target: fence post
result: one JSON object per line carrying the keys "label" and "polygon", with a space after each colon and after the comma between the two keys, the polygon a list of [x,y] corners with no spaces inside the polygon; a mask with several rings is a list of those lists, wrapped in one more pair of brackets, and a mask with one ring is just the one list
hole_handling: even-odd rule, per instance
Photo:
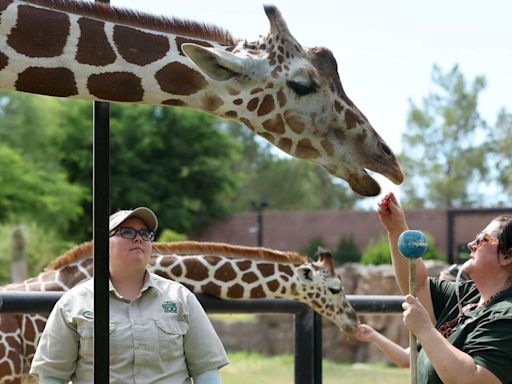
{"label": "fence post", "polygon": [[295,365],[295,384],[318,384],[317,377],[321,377],[321,369],[318,374],[314,372],[318,365],[321,368],[321,354],[320,357],[320,362],[317,361],[318,358],[315,343],[315,326],[314,311],[310,309],[295,314],[295,357],[294,361]]}

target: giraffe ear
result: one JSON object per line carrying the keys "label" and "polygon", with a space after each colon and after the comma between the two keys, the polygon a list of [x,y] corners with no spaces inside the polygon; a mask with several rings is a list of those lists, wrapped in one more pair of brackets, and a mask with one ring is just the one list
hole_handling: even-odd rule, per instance
{"label": "giraffe ear", "polygon": [[207,48],[196,44],[188,43],[183,43],[181,47],[183,51],[192,62],[196,65],[206,74],[215,80],[224,81],[234,77],[245,73],[247,69],[247,64],[245,60],[229,52],[220,49],[212,48]]}

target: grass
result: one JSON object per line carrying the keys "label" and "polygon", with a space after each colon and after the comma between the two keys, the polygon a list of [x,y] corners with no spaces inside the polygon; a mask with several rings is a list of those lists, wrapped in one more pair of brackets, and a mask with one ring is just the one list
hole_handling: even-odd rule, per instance
{"label": "grass", "polygon": [[[293,384],[294,380],[294,361],[292,355],[265,356],[260,354],[249,352],[230,352],[228,355],[231,363],[220,370],[223,384]],[[390,367],[383,364],[359,364],[339,363],[324,359],[322,384],[372,384],[377,382],[381,384],[399,384],[409,382],[409,370]]]}

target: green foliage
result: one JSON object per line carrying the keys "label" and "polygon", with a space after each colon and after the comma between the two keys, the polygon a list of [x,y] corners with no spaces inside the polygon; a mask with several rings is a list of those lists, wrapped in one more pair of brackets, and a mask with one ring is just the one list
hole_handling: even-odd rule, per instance
{"label": "green foliage", "polygon": [[333,254],[336,265],[341,265],[345,263],[352,262],[359,262],[361,259],[361,253],[358,249],[353,239],[351,238],[342,238],[338,244]]}
{"label": "green foliage", "polygon": [[[44,268],[47,265],[57,257],[70,249],[73,245],[71,242],[62,240],[60,234],[49,226],[42,226],[32,222],[23,225],[22,227],[26,240],[27,272],[29,276],[34,276],[41,272]],[[18,225],[10,224],[4,224],[0,226],[0,284],[10,283],[10,275],[11,271],[10,267],[12,251],[12,236],[14,228]]]}
{"label": "green foliage", "polygon": [[[382,235],[376,239],[371,239],[367,247],[363,252],[361,259],[361,264],[368,265],[391,264],[391,254],[388,239],[386,235]],[[428,260],[441,260],[446,261],[446,257],[436,249],[434,240],[432,236],[427,233],[425,235],[427,242],[427,250],[421,259]]]}
{"label": "green foliage", "polygon": [[491,130],[489,125],[482,119],[478,111],[478,97],[487,84],[484,77],[477,77],[469,84],[457,66],[444,73],[439,67],[434,66],[431,77],[437,89],[423,99],[421,107],[410,101],[407,130],[402,136],[404,152],[399,159],[407,177],[404,182],[405,198],[402,204],[406,207],[450,207],[465,206],[484,203],[489,200],[478,194],[478,184],[488,181],[489,173],[486,167],[487,147],[482,138],[489,136]]}
{"label": "green foliage", "polygon": [[351,208],[355,206],[360,197],[351,192],[348,187],[328,174],[325,170],[318,166],[307,162],[277,155],[267,142],[257,136],[246,128],[236,124],[230,124],[227,129],[243,144],[241,158],[237,168],[244,175],[244,179],[231,203],[231,209],[235,211],[245,211],[250,210],[252,201],[267,201],[269,209],[282,211]]}
{"label": "green foliage", "polygon": [[49,173],[43,166],[24,157],[17,151],[0,143],[0,186],[0,222],[4,222],[9,219],[19,223],[29,218],[43,225],[51,226],[56,230],[65,230],[71,220],[80,216],[82,211],[78,203],[85,195],[85,190],[79,186],[69,183],[66,179],[66,175],[63,171]]}
{"label": "green foliage", "polygon": [[188,239],[187,235],[179,233],[170,229],[164,229],[158,236],[157,241],[162,242],[172,242],[185,241]]}
{"label": "green foliage", "polygon": [[308,258],[316,260],[316,251],[317,253],[319,247],[325,248],[324,242],[322,238],[321,237],[318,237],[311,239],[307,245],[301,250],[300,251],[301,254],[307,256]]}
{"label": "green foliage", "polygon": [[488,149],[494,154],[494,158],[487,165],[489,172],[496,174],[498,185],[501,186],[504,193],[508,198],[503,201],[501,204],[511,206],[512,204],[512,133],[512,113],[507,112],[504,108],[499,113],[494,131],[492,131],[491,142]]}

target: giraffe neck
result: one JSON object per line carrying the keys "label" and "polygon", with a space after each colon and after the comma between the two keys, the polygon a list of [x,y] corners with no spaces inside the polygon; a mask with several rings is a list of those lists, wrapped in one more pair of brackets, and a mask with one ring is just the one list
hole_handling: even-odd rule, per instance
{"label": "giraffe neck", "polygon": [[195,37],[186,37],[186,33],[197,35],[197,25],[186,29],[184,24],[174,20],[174,25],[183,35],[162,31],[163,27],[157,25],[152,30],[134,26],[134,19],[131,13],[107,10],[103,7],[84,3],[74,3],[74,8],[58,1],[16,1],[0,0],[2,27],[0,34],[0,88],[53,96],[93,100],[186,106],[222,115],[218,108],[225,102],[218,96],[227,92],[217,84],[210,84],[211,80],[196,70],[180,48],[183,43],[192,42],[200,45],[220,48],[233,41],[229,38],[224,38],[223,45],[213,39],[222,40],[219,32],[215,30],[207,35],[211,40]]}
{"label": "giraffe neck", "polygon": [[155,273],[167,278],[180,282],[196,293],[202,293],[225,299],[285,298],[307,302],[307,298],[302,296],[297,289],[299,282],[295,264],[287,263],[282,263],[259,260],[241,259],[233,259],[221,256],[191,256],[159,255],[152,263],[151,270]]}

